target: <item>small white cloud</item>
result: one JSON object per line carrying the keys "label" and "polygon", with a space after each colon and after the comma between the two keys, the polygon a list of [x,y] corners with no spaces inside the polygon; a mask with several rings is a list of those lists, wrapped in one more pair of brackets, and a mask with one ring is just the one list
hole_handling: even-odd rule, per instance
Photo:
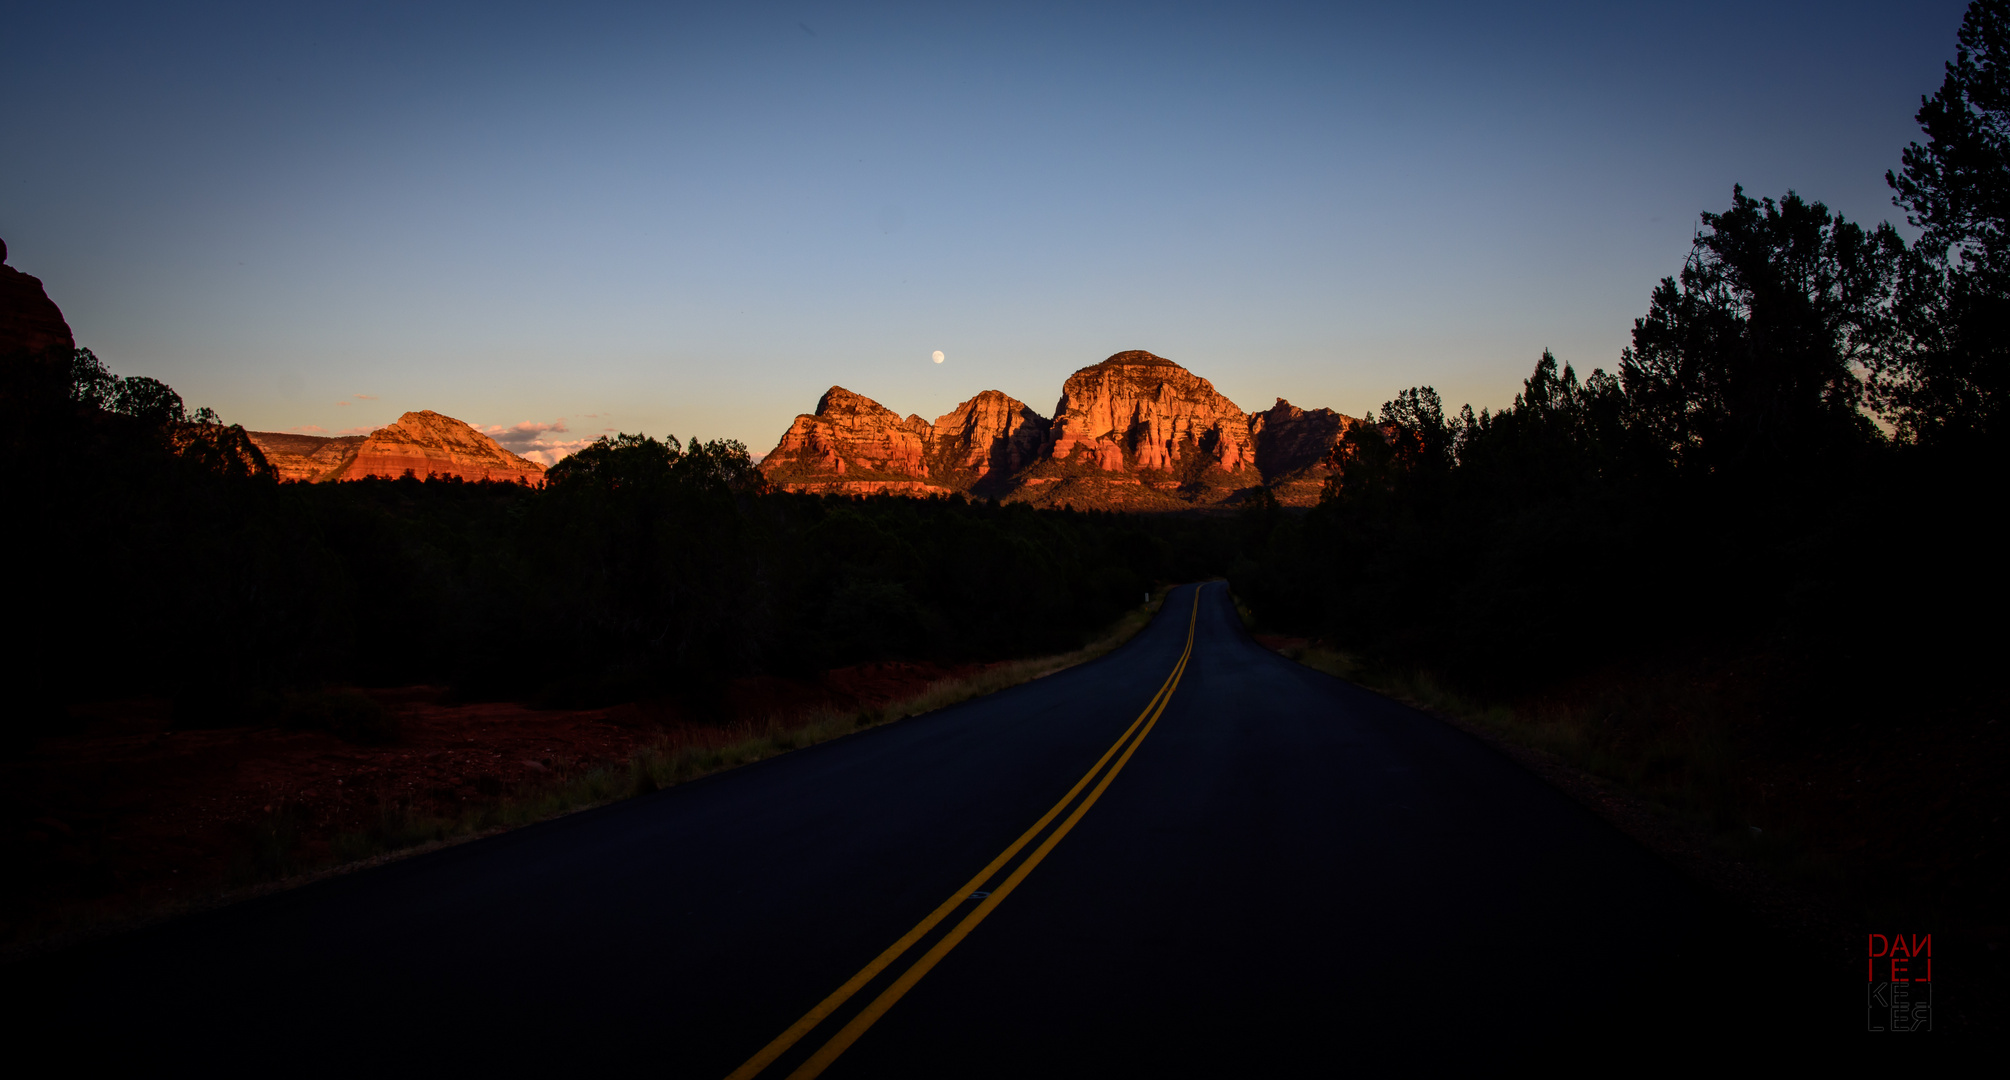
{"label": "small white cloud", "polygon": [[550,422],[524,421],[512,426],[493,425],[480,429],[507,450],[527,459],[549,466],[591,444],[592,439],[556,439],[549,436],[571,434],[564,416]]}
{"label": "small white cloud", "polygon": [[519,456],[535,461],[548,467],[590,445],[592,440],[579,439],[554,442],[544,442],[535,447],[519,451]]}
{"label": "small white cloud", "polygon": [[334,404],[339,407],[345,407],[351,404],[351,402],[344,400],[337,400]]}
{"label": "small white cloud", "polygon": [[359,393],[354,395],[354,398],[361,400],[377,400],[377,395],[371,394],[365,394]]}
{"label": "small white cloud", "polygon": [[320,426],[309,424],[288,429],[287,433],[310,435],[316,435],[325,434],[327,430]]}

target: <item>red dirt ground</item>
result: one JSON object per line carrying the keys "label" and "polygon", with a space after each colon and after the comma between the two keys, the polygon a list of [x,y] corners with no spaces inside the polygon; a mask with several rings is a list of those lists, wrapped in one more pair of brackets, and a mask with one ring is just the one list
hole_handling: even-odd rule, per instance
{"label": "red dirt ground", "polygon": [[818,710],[856,711],[912,696],[938,680],[968,676],[979,668],[894,662],[834,670],[812,680],[748,679],[733,683],[709,724],[686,719],[691,710],[665,700],[594,709],[548,710],[512,703],[452,703],[440,687],[366,690],[400,721],[401,736],[386,746],[353,745],[321,732],[262,727],[173,731],[166,701],[145,699],[75,706],[76,733],[43,739],[32,751],[0,762],[0,938],[0,949],[71,928],[207,899],[273,874],[258,864],[258,851],[287,852],[290,866],[314,866],[335,862],[337,837],[381,823],[390,809],[444,817],[560,781],[569,774],[625,760],[645,744],[730,742],[736,723],[804,719]]}

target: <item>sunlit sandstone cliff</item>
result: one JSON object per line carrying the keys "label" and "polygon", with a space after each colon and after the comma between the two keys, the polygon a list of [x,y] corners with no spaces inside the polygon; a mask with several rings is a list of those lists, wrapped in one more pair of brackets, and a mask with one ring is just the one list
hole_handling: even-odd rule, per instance
{"label": "sunlit sandstone cliff", "polygon": [[998,391],[985,391],[929,425],[916,415],[904,418],[862,395],[835,386],[824,395],[815,413],[800,415],[761,466],[771,481],[789,490],[860,494],[880,491],[916,495],[960,493],[1040,504],[1134,510],[1174,510],[1230,504],[1265,485],[1286,505],[1312,506],[1325,477],[1324,460],[1346,420],[1330,410],[1303,411],[1282,400],[1264,413],[1246,414],[1205,380],[1175,363],[1144,351],[1127,351],[1077,372],[1066,381],[1053,421]]}
{"label": "sunlit sandstone cliff", "polygon": [[1247,415],[1203,378],[1166,359],[1141,351],[1126,351],[1075,373],[1065,382],[1045,455],[1025,473],[1015,494],[1026,501],[1143,510],[1212,505],[1262,483],[1252,451]]}
{"label": "sunlit sandstone cliff", "polygon": [[265,432],[250,432],[250,436],[282,481],[318,482],[337,479],[345,468],[354,460],[356,448],[364,441],[364,436],[329,437]]}
{"label": "sunlit sandstone cliff", "polygon": [[1048,421],[1029,407],[997,391],[985,391],[930,424],[918,416],[901,417],[872,400],[834,386],[820,399],[816,413],[799,415],[761,467],[770,480],[785,489],[837,493],[872,493],[880,491],[919,495],[968,492],[1003,494],[1002,484],[1039,456],[1047,437]]}
{"label": "sunlit sandstone cliff", "polygon": [[327,437],[265,432],[248,433],[283,480],[318,482],[376,477],[397,478],[408,472],[421,479],[430,475],[453,476],[471,481],[488,480],[543,484],[544,466],[513,454],[482,433],[460,421],[428,410],[406,413],[395,422],[364,436]]}
{"label": "sunlit sandstone cliff", "polygon": [[1035,462],[1044,450],[1050,434],[1050,422],[1028,406],[1000,392],[987,389],[937,420],[932,427],[932,456],[937,476],[957,489],[987,495],[1005,492],[1025,468]]}
{"label": "sunlit sandstone cliff", "polygon": [[905,418],[858,394],[833,386],[821,397],[815,414],[800,414],[762,465],[768,479],[787,489],[800,490],[811,484],[817,491],[862,493],[886,488],[895,492],[919,494],[945,494],[954,489],[931,482],[927,460],[932,428],[917,416]]}

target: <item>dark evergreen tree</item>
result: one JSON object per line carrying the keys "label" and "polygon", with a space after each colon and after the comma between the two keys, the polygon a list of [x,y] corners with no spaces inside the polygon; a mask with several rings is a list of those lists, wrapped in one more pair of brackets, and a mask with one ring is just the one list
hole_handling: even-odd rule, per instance
{"label": "dark evergreen tree", "polygon": [[1721,214],[1705,213],[1690,256],[1678,279],[1664,279],[1653,293],[1648,314],[1634,324],[1633,345],[1622,355],[1620,377],[1637,425],[1670,470],[1693,474],[1772,465],[1853,451],[1875,440],[1857,370],[1872,363],[1888,332],[1886,310],[1904,243],[1888,225],[1868,231],[1791,192],[1781,201],[1751,199],[1735,187],[1732,208]]}
{"label": "dark evergreen tree", "polygon": [[2010,381],[2010,0],[1974,0],[1959,30],[1956,59],[1948,64],[1941,89],[1923,101],[1916,117],[1928,142],[1911,144],[1903,153],[1901,171],[1886,174],[1897,204],[1922,232],[1908,259],[1889,348],[1875,365],[1874,388],[1903,436],[1926,443],[1990,448],[2005,432],[2006,381]]}

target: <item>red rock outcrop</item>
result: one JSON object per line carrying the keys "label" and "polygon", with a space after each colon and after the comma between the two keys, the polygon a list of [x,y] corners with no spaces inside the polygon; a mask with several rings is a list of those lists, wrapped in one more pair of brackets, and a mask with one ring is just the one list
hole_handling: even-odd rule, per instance
{"label": "red rock outcrop", "polygon": [[1194,462],[1233,473],[1252,469],[1247,417],[1234,403],[1214,390],[1212,384],[1171,361],[1143,351],[1127,351],[1077,372],[1065,382],[1053,427],[1050,457],[1063,462],[1087,453],[1107,472],[1121,468],[1172,471]]}
{"label": "red rock outcrop", "polygon": [[355,459],[357,450],[365,440],[365,436],[324,437],[284,433],[253,432],[249,435],[273,467],[281,481],[320,482],[337,479]]}
{"label": "red rock outcrop", "polygon": [[1173,362],[1144,351],[1126,351],[1073,374],[1064,385],[1044,460],[1029,471],[1022,486],[1022,497],[1039,504],[1086,499],[1088,505],[1145,509],[1163,500],[1185,506],[1215,504],[1261,482],[1251,445],[1249,417],[1207,381]]}
{"label": "red rock outcrop", "polygon": [[1271,409],[1251,415],[1250,427],[1258,468],[1273,495],[1285,506],[1311,506],[1317,503],[1330,470],[1326,465],[1327,455],[1352,420],[1330,409],[1302,410],[1279,397]]}
{"label": "red rock outcrop", "polygon": [[1068,378],[1053,421],[998,391],[985,391],[929,425],[916,416],[901,417],[872,400],[835,386],[823,396],[816,413],[799,416],[760,468],[783,489],[838,494],[890,493],[923,495],[957,492],[1049,505],[1131,510],[1177,510],[1230,504],[1255,487],[1266,486],[1286,505],[1310,506],[1319,498],[1326,454],[1347,420],[1330,410],[1303,411],[1282,401],[1262,414],[1246,414],[1202,377],[1148,351],[1121,352]]}
{"label": "red rock outcrop", "polygon": [[928,461],[934,429],[918,416],[904,418],[869,399],[834,385],[821,397],[815,413],[799,415],[773,451],[763,459],[761,469],[768,479],[783,489],[861,493],[885,487],[907,494],[947,494],[956,488],[930,482],[931,471]]}
{"label": "red rock outcrop", "polygon": [[75,348],[72,332],[58,306],[47,296],[42,283],[38,278],[6,266],[6,245],[0,240],[0,357],[18,353],[41,354],[51,349],[69,351]]}
{"label": "red rock outcrop", "polygon": [[1018,474],[1040,457],[1049,438],[1050,421],[1024,404],[996,390],[986,390],[936,420],[932,427],[931,455],[936,475],[960,489],[986,495],[1007,490]]}
{"label": "red rock outcrop", "polygon": [[469,481],[488,480],[542,484],[545,467],[509,452],[487,436],[456,419],[426,410],[404,414],[397,422],[372,432],[357,449],[355,458],[344,471],[343,479],[376,476],[396,478],[409,471],[422,479],[429,475],[456,476]]}
{"label": "red rock outcrop", "polygon": [[985,391],[930,424],[914,414],[904,418],[868,398],[834,386],[820,399],[816,413],[799,415],[760,467],[771,482],[787,490],[856,494],[880,492],[921,495],[969,492],[994,495],[1042,453],[1050,423],[1023,403],[996,391]]}
{"label": "red rock outcrop", "polygon": [[470,481],[488,480],[542,485],[545,467],[507,451],[493,440],[461,421],[428,410],[406,413],[397,421],[367,435],[332,438],[253,431],[250,436],[284,480],[316,482],[361,479],[369,477],[398,478],[409,472],[417,477],[451,476]]}

